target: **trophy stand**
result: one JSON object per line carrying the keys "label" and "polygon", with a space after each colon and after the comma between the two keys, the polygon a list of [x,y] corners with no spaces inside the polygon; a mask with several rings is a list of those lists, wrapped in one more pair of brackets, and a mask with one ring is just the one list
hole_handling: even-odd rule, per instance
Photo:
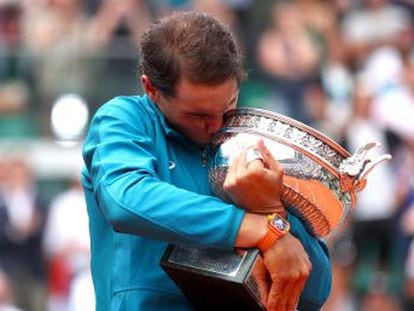
{"label": "trophy stand", "polygon": [[255,249],[235,251],[184,245],[180,244],[175,245],[169,244],[162,258],[160,264],[169,276],[184,293],[196,310],[221,310],[224,308],[257,311],[264,310],[254,276],[254,270],[259,252]]}

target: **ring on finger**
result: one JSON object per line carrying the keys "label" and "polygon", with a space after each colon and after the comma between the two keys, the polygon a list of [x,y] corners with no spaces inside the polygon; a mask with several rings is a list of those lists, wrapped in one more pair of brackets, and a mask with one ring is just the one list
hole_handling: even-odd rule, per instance
{"label": "ring on finger", "polygon": [[263,156],[261,152],[257,150],[252,148],[248,148],[246,152],[245,159],[246,157],[246,165],[247,165],[256,160],[260,160],[263,161]]}

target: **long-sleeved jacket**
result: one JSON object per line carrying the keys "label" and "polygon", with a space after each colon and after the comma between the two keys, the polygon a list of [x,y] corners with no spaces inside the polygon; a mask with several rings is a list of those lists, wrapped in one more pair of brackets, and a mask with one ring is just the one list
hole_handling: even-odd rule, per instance
{"label": "long-sleeved jacket", "polygon": [[[85,192],[90,223],[93,280],[96,294],[96,310],[191,310],[189,302],[158,265],[168,242],[195,244],[232,249],[245,212],[212,196],[208,181],[204,150],[169,127],[163,115],[152,101],[146,96],[116,97],[101,107],[93,118],[84,144],[83,155],[86,166],[82,174],[82,182]],[[301,297],[317,305],[323,303],[329,294],[331,279],[330,264],[323,244],[309,235],[298,219],[289,214],[293,234],[300,239],[312,261],[313,269]]]}

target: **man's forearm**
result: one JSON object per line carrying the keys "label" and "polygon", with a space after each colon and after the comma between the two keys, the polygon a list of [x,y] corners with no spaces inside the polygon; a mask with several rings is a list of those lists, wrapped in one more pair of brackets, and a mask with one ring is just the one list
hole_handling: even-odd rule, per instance
{"label": "man's forearm", "polygon": [[267,219],[266,215],[256,214],[247,212],[244,216],[235,242],[235,247],[244,248],[248,248],[255,247],[260,239],[266,234],[267,228]]}

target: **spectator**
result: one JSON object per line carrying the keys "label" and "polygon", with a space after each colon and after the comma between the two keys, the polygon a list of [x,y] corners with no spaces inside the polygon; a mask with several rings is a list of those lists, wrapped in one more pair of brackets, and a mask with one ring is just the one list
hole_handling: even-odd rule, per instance
{"label": "spectator", "polygon": [[23,44],[21,27],[22,13],[21,7],[17,1],[2,1],[0,4],[0,138],[11,137],[32,137],[37,135],[37,121],[31,113],[35,109],[31,104],[30,99],[35,97],[34,83],[33,78],[33,69],[29,60],[23,52]]}
{"label": "spectator", "polygon": [[342,23],[342,35],[349,55],[356,68],[360,67],[368,56],[375,50],[380,47],[387,46],[395,47],[399,45],[400,35],[407,30],[411,29],[412,25],[411,16],[407,10],[386,0],[363,0],[362,6],[349,11],[344,15]]}
{"label": "spectator", "polygon": [[46,214],[46,207],[35,187],[31,169],[23,159],[19,158],[12,158],[8,163],[5,182],[2,191],[5,205],[1,207],[0,214],[1,218],[0,235],[2,239],[0,242],[0,260],[5,272],[9,278],[16,305],[21,308],[27,310],[39,311],[44,310],[46,293],[45,286],[45,279],[46,275],[45,264],[41,246],[41,242]]}
{"label": "spectator", "polygon": [[397,245],[398,255],[397,262],[400,266],[402,271],[398,271],[403,282],[400,282],[399,287],[401,299],[403,303],[403,310],[411,310],[414,305],[414,251],[414,182],[414,145],[411,143],[399,146],[396,162],[398,160],[399,184],[400,184],[398,197],[400,202],[400,209],[397,220],[398,227],[396,231],[398,235],[395,239],[395,244]]}
{"label": "spectator", "polygon": [[11,304],[11,295],[8,281],[6,275],[0,269],[0,311],[22,311]]}
{"label": "spectator", "polygon": [[[414,141],[414,125],[413,121],[414,115],[414,61],[409,60],[404,63],[400,56],[394,52],[394,58],[378,56],[378,60],[374,60],[372,65],[373,69],[373,73],[367,77],[375,84],[375,81],[384,80],[381,85],[378,86],[378,94],[376,97],[374,105],[374,113],[375,121],[385,129],[391,131],[401,139],[410,142]],[[382,75],[384,79],[378,78]],[[386,65],[387,61],[391,65]],[[376,84],[381,84],[378,81]],[[374,74],[376,78],[374,81]]]}
{"label": "spectator", "polygon": [[286,1],[278,1],[272,9],[270,24],[268,28],[261,34],[258,45],[258,62],[264,72],[268,75],[272,82],[274,90],[280,99],[279,103],[275,103],[275,110],[279,110],[282,107],[286,107],[287,111],[281,111],[301,121],[305,122],[309,121],[303,98],[305,86],[307,81],[315,77],[319,68],[321,56],[318,48],[311,39],[306,29],[301,13],[296,4]]}
{"label": "spectator", "polygon": [[[33,56],[36,61],[36,74],[40,95],[40,107],[43,117],[42,124],[48,126],[48,112],[53,101],[62,94],[69,93],[79,94],[90,102],[96,102],[99,93],[111,90],[114,85],[129,86],[129,91],[136,87],[136,83],[132,85],[132,78],[128,76],[129,85],[125,81],[125,70],[122,77],[116,74],[120,64],[128,60],[128,68],[132,67],[136,64],[131,62],[131,58],[136,56],[131,52],[131,46],[136,50],[136,44],[131,44],[131,37],[139,35],[139,31],[145,23],[147,18],[144,1],[135,0],[126,0],[121,2],[112,0],[102,1],[96,13],[90,17],[85,11],[84,4],[81,0],[57,0],[38,4],[26,4],[24,14],[24,31],[25,47],[28,53]],[[44,127],[42,132],[47,134],[50,128]],[[115,37],[121,40],[115,40],[116,48],[111,44]],[[127,32],[127,36],[117,35],[124,33],[125,28]],[[141,18],[130,18],[135,16],[139,14]],[[106,53],[106,57],[101,57],[102,53]],[[109,63],[113,59],[117,64]],[[107,74],[106,70],[110,70],[111,74]],[[105,79],[98,78],[105,75]],[[107,64],[111,68],[106,68]]]}
{"label": "spectator", "polygon": [[[49,293],[49,311],[62,311],[66,310],[69,303],[70,290],[73,283],[77,276],[89,271],[89,265],[90,261],[88,221],[85,200],[81,185],[78,180],[73,180],[69,189],[58,195],[52,200],[43,240],[44,250],[50,264]],[[93,291],[90,295],[83,289],[84,300],[93,296]]]}
{"label": "spectator", "polygon": [[[365,189],[358,196],[357,206],[353,212],[353,238],[357,252],[355,277],[358,306],[362,309],[381,301],[385,304],[395,305],[393,298],[390,294],[392,290],[390,286],[392,277],[393,252],[392,246],[393,218],[396,208],[396,177],[388,162],[377,167],[372,173]],[[374,122],[372,117],[373,93],[364,82],[357,80],[354,97],[353,115],[347,127],[346,136],[348,146],[351,151],[355,151],[357,147],[371,141],[381,142],[381,147],[370,153],[374,155],[389,153],[384,129]]]}

